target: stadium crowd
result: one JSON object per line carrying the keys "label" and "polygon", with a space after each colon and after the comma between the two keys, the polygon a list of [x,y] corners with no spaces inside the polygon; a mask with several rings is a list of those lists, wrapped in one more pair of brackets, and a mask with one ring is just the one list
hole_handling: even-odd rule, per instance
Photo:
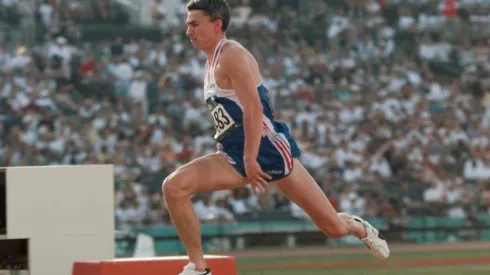
{"label": "stadium crowd", "polygon": [[[288,123],[302,150],[301,161],[312,173],[336,209],[361,216],[401,216],[419,211],[432,211],[439,216],[464,217],[477,212],[490,212],[490,37],[486,34],[490,20],[490,5],[478,0],[459,1],[456,10],[448,11],[441,1],[421,0],[402,5],[398,1],[344,0],[344,9],[333,9],[322,0],[309,2],[311,12],[301,14],[289,5],[278,6],[279,1],[262,1],[260,5],[236,0],[230,2],[235,10],[229,38],[238,40],[250,49],[262,66],[264,83],[272,93],[277,119]],[[212,138],[213,126],[203,99],[202,84],[205,56],[194,49],[184,36],[185,0],[175,14],[168,14],[160,1],[155,1],[153,16],[164,37],[159,43],[139,39],[84,42],[76,25],[61,15],[63,9],[45,0],[34,8],[46,30],[45,38],[31,47],[0,45],[0,85],[1,130],[0,162],[4,166],[114,163],[116,198],[116,219],[120,228],[169,223],[160,189],[162,180],[178,167],[193,159],[216,151],[216,143]],[[294,217],[305,218],[305,214],[273,189],[266,195],[253,196],[248,188],[197,195],[194,199],[197,214],[204,223],[218,220],[230,222],[263,209],[288,210]],[[2,0],[0,4],[11,8],[20,2]],[[111,17],[102,4],[102,18]]]}

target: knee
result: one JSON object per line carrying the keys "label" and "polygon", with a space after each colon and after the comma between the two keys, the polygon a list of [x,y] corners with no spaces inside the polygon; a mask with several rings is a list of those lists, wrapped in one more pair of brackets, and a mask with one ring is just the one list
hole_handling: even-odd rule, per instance
{"label": "knee", "polygon": [[177,171],[166,177],[162,185],[162,191],[166,202],[171,201],[177,200],[181,198],[189,197],[191,194],[191,182],[186,175],[181,174]]}

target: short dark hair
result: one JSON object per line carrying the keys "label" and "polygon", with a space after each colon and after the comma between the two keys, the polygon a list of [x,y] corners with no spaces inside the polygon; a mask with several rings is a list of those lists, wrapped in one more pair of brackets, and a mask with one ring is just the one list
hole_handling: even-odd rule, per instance
{"label": "short dark hair", "polygon": [[229,5],[226,0],[190,0],[187,6],[187,10],[190,11],[195,10],[199,10],[203,11],[206,15],[210,17],[212,23],[213,22],[219,19],[222,20],[222,31],[225,32],[230,24],[230,16],[231,10]]}

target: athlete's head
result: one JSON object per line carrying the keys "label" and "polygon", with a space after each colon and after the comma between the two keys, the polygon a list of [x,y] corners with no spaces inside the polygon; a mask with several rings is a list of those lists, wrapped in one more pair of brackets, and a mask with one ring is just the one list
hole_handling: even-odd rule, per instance
{"label": "athlete's head", "polygon": [[226,0],[191,0],[187,6],[188,12],[186,24],[187,24],[187,29],[186,33],[196,47],[201,49],[205,48],[209,45],[216,42],[216,39],[221,37],[228,28],[230,21],[230,8]]}

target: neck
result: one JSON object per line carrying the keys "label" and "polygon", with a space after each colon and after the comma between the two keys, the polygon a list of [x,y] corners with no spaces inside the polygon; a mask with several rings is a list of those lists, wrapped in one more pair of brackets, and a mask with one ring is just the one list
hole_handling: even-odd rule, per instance
{"label": "neck", "polygon": [[213,58],[214,52],[220,40],[225,38],[225,36],[223,35],[221,36],[220,36],[215,39],[209,44],[210,46],[205,49],[203,49],[206,54],[208,62],[209,60],[210,62]]}

